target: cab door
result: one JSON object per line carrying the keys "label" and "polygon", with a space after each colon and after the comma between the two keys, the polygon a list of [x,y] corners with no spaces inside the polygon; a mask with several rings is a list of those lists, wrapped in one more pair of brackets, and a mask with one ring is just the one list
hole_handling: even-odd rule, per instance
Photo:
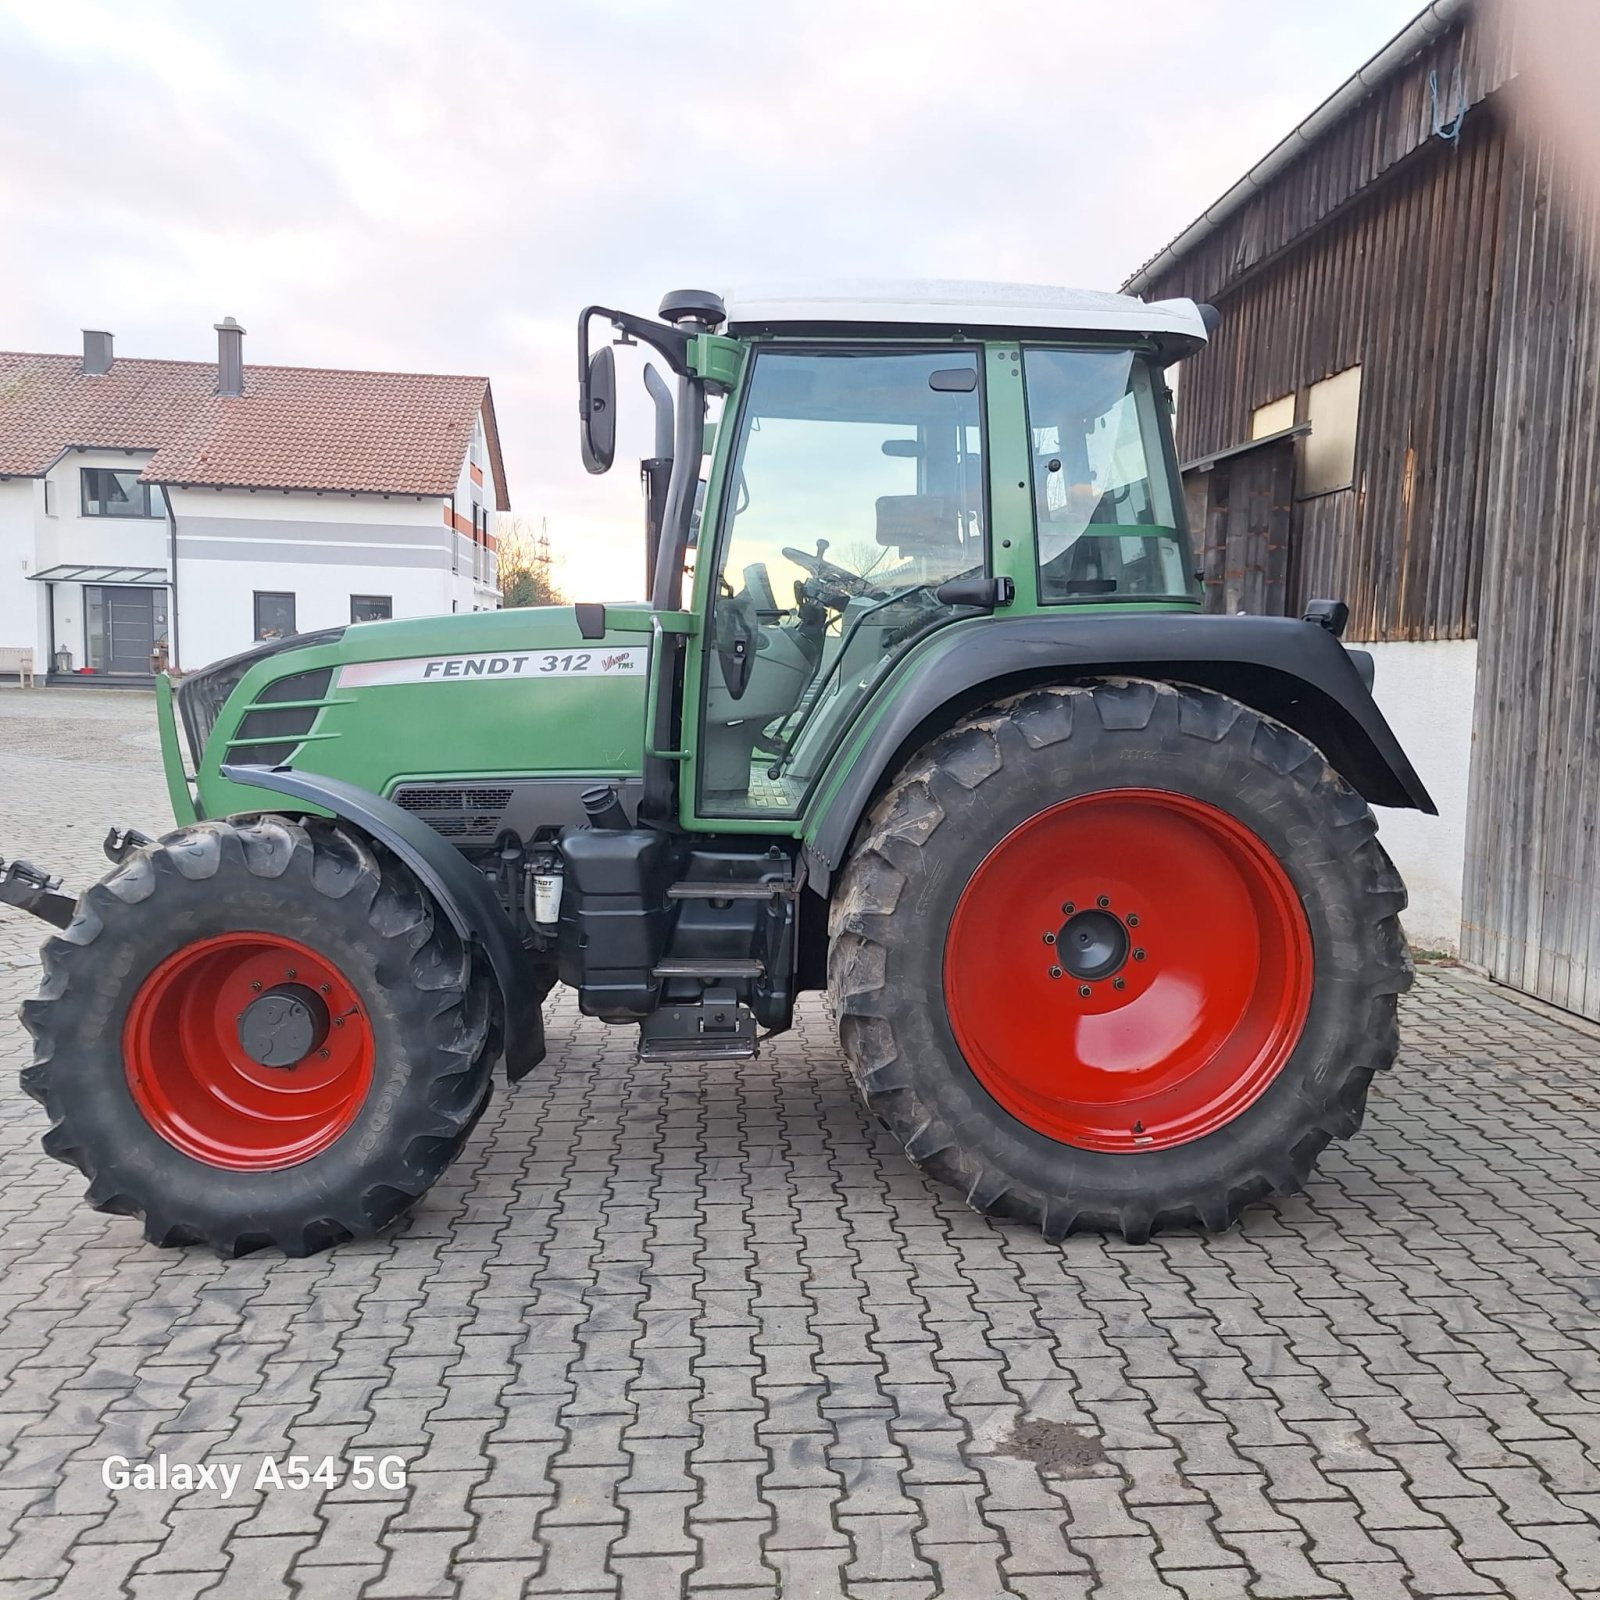
{"label": "cab door", "polygon": [[949,579],[989,574],[981,347],[947,345],[933,348],[767,346],[754,354],[721,484],[699,679],[693,784],[694,814],[698,819],[794,818],[853,719],[892,664],[927,633],[971,609],[941,603],[935,591]]}

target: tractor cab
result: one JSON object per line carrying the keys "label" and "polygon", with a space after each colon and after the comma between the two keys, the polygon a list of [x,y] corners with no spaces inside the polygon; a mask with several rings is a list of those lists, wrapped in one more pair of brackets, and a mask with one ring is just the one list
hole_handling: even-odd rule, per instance
{"label": "tractor cab", "polygon": [[[662,324],[590,307],[581,324],[584,460],[596,472],[610,465],[616,415],[611,351],[588,353],[590,321],[600,317],[664,355],[680,377],[677,397],[647,368],[658,411],[657,458],[645,464],[651,504],[652,603],[677,605],[689,560],[700,643],[683,662],[680,725],[698,727],[680,804],[698,819],[797,817],[864,703],[918,643],[943,626],[1005,609],[1010,616],[1134,605],[1193,610],[1199,605],[1171,442],[1164,366],[1204,342],[1207,315],[1187,301],[1152,307],[1118,296],[1010,285],[862,285],[829,294],[784,285],[720,297],[689,292],[666,296]],[[685,538],[672,539],[670,469],[661,441],[677,435],[669,408],[695,416],[714,395],[725,401],[706,480],[697,485]]]}

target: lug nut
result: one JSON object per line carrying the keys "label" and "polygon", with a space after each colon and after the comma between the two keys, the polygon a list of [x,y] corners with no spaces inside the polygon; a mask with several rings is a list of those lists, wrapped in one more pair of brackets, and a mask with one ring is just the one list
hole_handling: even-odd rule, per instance
{"label": "lug nut", "polygon": [[1089,985],[1085,984],[1079,986],[1079,995],[1083,998],[1088,998],[1092,996],[1092,990]]}
{"label": "lug nut", "polygon": [[286,978],[293,981],[297,976],[297,969],[293,968],[289,968],[286,972]]}
{"label": "lug nut", "polygon": [[1074,913],[1075,908],[1073,902],[1064,902],[1061,908],[1063,915],[1070,916]]}
{"label": "lug nut", "polygon": [[1113,980],[1113,987],[1118,991],[1126,989],[1126,981],[1119,976]]}
{"label": "lug nut", "polygon": [[1104,909],[1108,908],[1111,902],[1108,896],[1102,895],[1097,898],[1096,904],[1099,908]]}
{"label": "lug nut", "polygon": [[253,992],[258,992],[262,989],[262,985],[260,981],[252,981],[250,987]]}
{"label": "lug nut", "polygon": [[344,1019],[341,1017],[333,1019],[333,1026],[337,1028],[342,1028],[344,1025]]}
{"label": "lug nut", "polygon": [[329,1059],[330,1053],[326,1047],[318,1050],[319,1059],[325,1060]]}
{"label": "lug nut", "polygon": [[1043,942],[1047,945],[1055,945],[1057,937],[1053,931],[1046,931],[1043,935]]}
{"label": "lug nut", "polygon": [[1062,969],[1058,966],[1051,966],[1049,970],[1048,974],[1051,979],[1059,979],[1062,975]]}
{"label": "lug nut", "polygon": [[1135,913],[1129,913],[1125,919],[1127,925],[1131,927],[1135,927],[1139,925],[1140,917]]}
{"label": "lug nut", "polygon": [[325,994],[329,993],[331,987],[328,983],[319,984],[319,992]]}
{"label": "lug nut", "polygon": [[1143,961],[1146,957],[1146,951],[1142,948],[1136,948],[1133,952],[1133,958],[1137,961]]}

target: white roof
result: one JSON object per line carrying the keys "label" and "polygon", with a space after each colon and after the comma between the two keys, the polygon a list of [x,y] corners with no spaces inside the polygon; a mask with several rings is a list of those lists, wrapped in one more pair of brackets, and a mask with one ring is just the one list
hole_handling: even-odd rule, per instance
{"label": "white roof", "polygon": [[1021,284],[952,280],[846,280],[831,282],[779,282],[735,287],[724,294],[729,331],[767,325],[806,324],[905,323],[963,328],[1054,329],[1083,332],[1144,334],[1204,342],[1207,332],[1194,301],[1182,299],[1148,303],[1136,297],[1110,292]]}

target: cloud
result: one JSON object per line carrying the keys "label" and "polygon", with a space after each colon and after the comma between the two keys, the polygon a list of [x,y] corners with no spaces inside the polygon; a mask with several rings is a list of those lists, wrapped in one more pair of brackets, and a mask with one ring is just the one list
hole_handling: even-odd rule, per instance
{"label": "cloud", "polygon": [[[639,567],[640,503],[630,471],[589,480],[576,460],[573,322],[592,300],[651,311],[666,288],[805,276],[972,276],[1112,286],[1175,233],[1408,19],[1412,0],[1363,0],[1316,10],[1256,0],[1217,4],[922,0],[664,3],[636,0],[542,7],[515,0],[354,0],[221,6],[182,0],[0,0],[0,346],[70,350],[83,324],[113,327],[126,353],[208,358],[217,318],[238,315],[252,360],[487,373],[494,383],[515,506],[550,523],[572,590],[592,594]],[[620,459],[647,447],[650,411],[627,373]]]}

